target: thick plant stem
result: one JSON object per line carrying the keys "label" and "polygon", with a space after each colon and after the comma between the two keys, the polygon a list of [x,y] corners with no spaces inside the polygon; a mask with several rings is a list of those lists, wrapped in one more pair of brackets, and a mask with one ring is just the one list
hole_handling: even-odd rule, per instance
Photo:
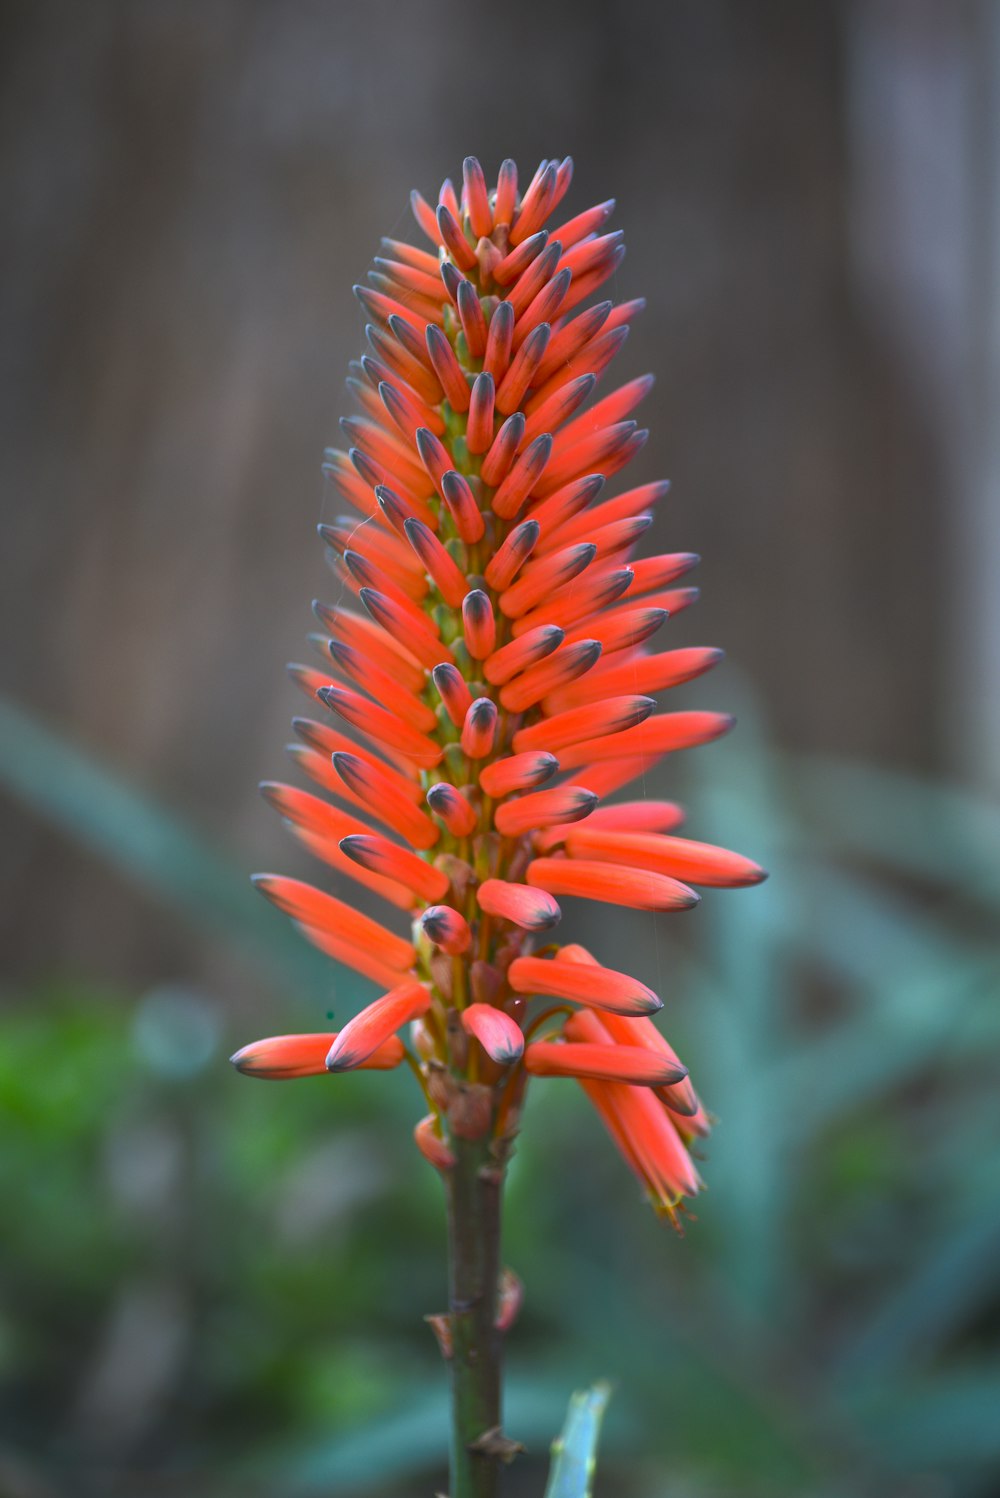
{"label": "thick plant stem", "polygon": [[501,1374],[503,1333],[496,1328],[500,1253],[500,1209],[503,1172],[491,1150],[491,1138],[452,1141],[457,1163],[447,1174],[449,1247],[449,1300],[452,1340],[452,1430],[449,1498],[495,1498],[503,1452],[501,1432]]}

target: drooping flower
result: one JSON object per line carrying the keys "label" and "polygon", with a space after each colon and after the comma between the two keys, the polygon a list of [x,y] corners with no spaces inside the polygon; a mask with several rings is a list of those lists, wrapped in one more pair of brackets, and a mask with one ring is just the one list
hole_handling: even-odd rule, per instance
{"label": "drooping flower", "polygon": [[672,802],[612,798],[666,755],[715,740],[732,725],[720,712],[661,710],[656,695],[705,673],[721,658],[709,647],[656,648],[653,636],[698,593],[680,582],[699,559],[687,552],[635,557],[666,484],[613,489],[612,482],[647,441],[633,414],[653,386],[649,375],[592,398],[644,303],[595,300],[625,256],[621,233],[608,230],[612,200],[560,222],[559,207],[571,182],[571,161],[543,162],[522,193],[513,163],[505,162],[492,192],[474,158],[466,159],[460,192],[446,180],[435,208],[414,192],[413,213],[429,247],[387,239],[358,297],[368,317],[368,348],[347,381],[359,410],[342,423],[347,449],[328,451],[324,472],[350,511],[319,527],[339,588],[357,602],[316,605],[322,666],[290,668],[316,715],[296,720],[295,762],[325,794],[269,783],[263,791],[307,849],[331,869],[386,899],[385,922],[360,914],[344,897],[280,875],[258,876],[257,885],[321,950],[379,983],[386,992],[334,1035],[280,1036],[245,1048],[232,1059],[243,1072],[272,1079],[412,1062],[431,1110],[414,1131],[419,1150],[442,1172],[454,1167],[456,1141],[490,1136],[501,1166],[530,1076],[576,1078],[656,1207],[671,1217],[700,1187],[688,1146],[709,1124],[684,1067],[651,1020],[662,1002],[645,984],[552,935],[567,896],[656,912],[690,909],[699,898],[692,886],[753,885],[765,876],[749,858],[676,835],[684,813]]}

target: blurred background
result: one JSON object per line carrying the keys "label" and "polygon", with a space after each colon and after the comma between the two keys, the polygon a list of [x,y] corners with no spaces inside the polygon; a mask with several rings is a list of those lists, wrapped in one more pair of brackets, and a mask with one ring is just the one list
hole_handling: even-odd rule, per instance
{"label": "blurred background", "polygon": [[444,1302],[442,1201],[408,1136],[421,1099],[398,1073],[261,1088],[232,1074],[224,1058],[249,1039],[349,1015],[369,992],[302,946],[245,883],[252,868],[309,872],[255,792],[258,778],[286,774],[282,745],[299,701],[282,668],[305,651],[312,596],[332,596],[313,525],[340,507],[319,479],[319,457],[349,407],[342,377],[363,346],[363,317],[351,293],[385,233],[416,237],[405,204],[477,153],[487,169],[572,152],[578,168],[567,212],[614,195],[630,249],[613,294],[648,297],[615,374],[657,373],[637,480],[672,477],[654,541],[703,554],[701,605],[669,625],[670,644],[722,644],[728,662],[676,700],[738,713],[732,739],[664,765],[646,789],[690,804],[690,833],[743,849],[773,870],[761,890],[712,894],[685,920],[618,913],[593,937],[664,993],[666,1027],[720,1121],[704,1171],[711,1186],[683,1243],[658,1225],[571,1084],[536,1085],[510,1187],[507,1257],[527,1283],[526,1309],[511,1346],[510,1429],[531,1451],[510,1476],[511,1495],[541,1494],[546,1450],[572,1388],[604,1375],[614,1382],[597,1498],[768,1498],[773,1495],[988,1498],[1000,1491],[1000,1116],[1000,936],[1000,7],[991,0],[619,0],[586,6],[368,0],[7,0],[0,10],[3,317],[0,777],[3,955],[0,1030],[0,1488],[2,1498],[153,1494],[424,1495],[444,1485],[445,1376],[420,1315]]}

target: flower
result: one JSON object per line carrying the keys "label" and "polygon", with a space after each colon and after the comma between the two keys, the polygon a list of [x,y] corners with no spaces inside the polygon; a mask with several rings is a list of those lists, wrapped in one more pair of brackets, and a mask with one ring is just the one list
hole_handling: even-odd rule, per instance
{"label": "flower", "polygon": [[[442,1172],[454,1168],[456,1141],[491,1136],[499,1161],[515,1131],[529,1076],[576,1078],[657,1209],[673,1218],[701,1184],[688,1148],[709,1126],[684,1067],[651,1020],[662,1002],[645,984],[552,937],[566,896],[652,911],[687,910],[699,900],[694,888],[756,884],[765,874],[746,857],[676,835],[684,813],[671,801],[609,799],[664,756],[720,737],[733,720],[714,711],[661,711],[655,695],[703,674],[721,658],[713,648],[655,649],[653,635],[698,595],[681,581],[699,559],[688,552],[634,557],[667,485],[651,482],[609,494],[610,482],[646,444],[632,415],[653,385],[645,375],[592,400],[597,381],[617,355],[643,302],[593,301],[625,256],[621,233],[608,230],[612,200],[553,225],[573,172],[570,160],[542,163],[523,193],[507,160],[491,193],[476,159],[466,159],[461,192],[445,181],[435,207],[413,193],[414,216],[431,248],[388,239],[358,297],[368,316],[368,346],[348,382],[360,410],[342,423],[348,448],[327,452],[324,472],[352,512],[319,527],[346,605],[316,604],[322,667],[292,666],[291,675],[321,714],[296,720],[295,762],[326,794],[268,782],[262,791],[306,848],[333,870],[382,896],[390,908],[384,923],[359,912],[342,898],[283,875],[257,876],[257,886],[319,948],[375,981],[385,992],[335,1034],[280,1036],[240,1050],[232,1061],[243,1072],[272,1079],[411,1063],[431,1108],[414,1133],[419,1149]],[[391,906],[411,919],[405,936]]]}

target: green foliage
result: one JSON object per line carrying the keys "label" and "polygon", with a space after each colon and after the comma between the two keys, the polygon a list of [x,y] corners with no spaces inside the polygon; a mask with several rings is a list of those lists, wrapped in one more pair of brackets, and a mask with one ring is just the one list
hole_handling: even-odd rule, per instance
{"label": "green foliage", "polygon": [[[540,1457],[560,1418],[560,1390],[600,1374],[617,1386],[595,1491],[639,1498],[902,1492],[920,1480],[957,1495],[991,1492],[998,1479],[996,1327],[1000,1310],[1000,1124],[994,1089],[1000,1050],[997,809],[958,791],[864,767],[778,756],[766,743],[747,704],[737,741],[689,758],[691,833],[745,849],[773,869],[761,890],[714,895],[686,922],[626,921],[599,941],[628,941],[632,965],[665,995],[664,1025],[720,1119],[704,1171],[710,1187],[681,1246],[651,1216],[579,1092],[556,1084],[534,1086],[508,1197],[507,1256],[528,1287],[515,1338],[506,1428],[532,1449],[517,1494],[544,1490]],[[445,1382],[419,1313],[441,1307],[443,1235],[439,1186],[408,1140],[421,1100],[402,1072],[264,1086],[231,1075],[224,1056],[247,1037],[210,996],[171,988],[125,998],[82,985],[13,995],[0,1036],[0,1200],[0,1415],[8,1443],[42,1467],[61,1452],[73,1467],[184,1465],[266,1492],[427,1493],[441,1483]],[[11,709],[3,710],[0,775],[14,795],[157,891],[168,905],[272,965],[291,1028],[286,989],[310,996],[318,974],[222,854]],[[133,1315],[160,1382],[109,1394]]]}

